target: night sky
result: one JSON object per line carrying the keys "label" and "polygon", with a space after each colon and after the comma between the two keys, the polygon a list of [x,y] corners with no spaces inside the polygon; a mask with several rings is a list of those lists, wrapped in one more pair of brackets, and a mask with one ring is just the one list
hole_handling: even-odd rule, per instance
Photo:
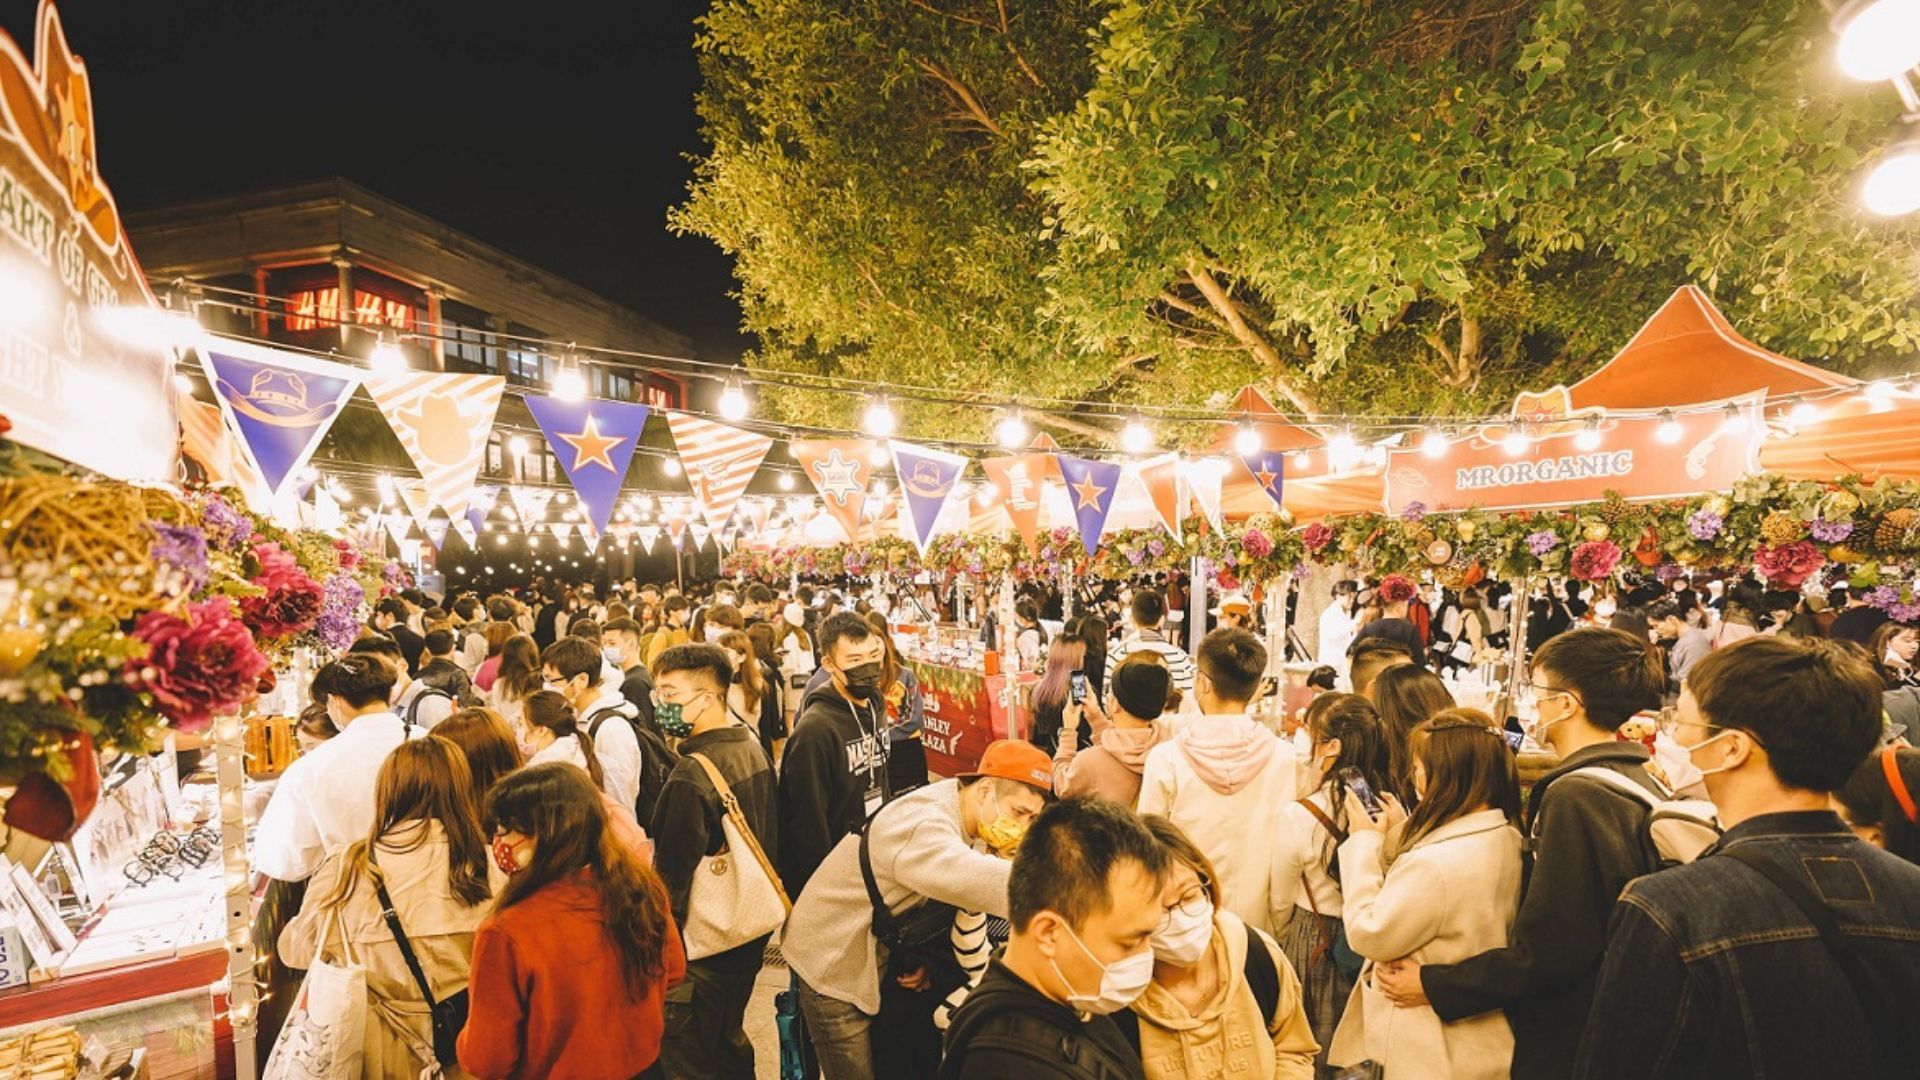
{"label": "night sky", "polygon": [[[704,239],[674,237],[664,228],[667,209],[682,199],[692,169],[685,156],[699,148],[693,98],[699,79],[691,40],[704,0],[512,3],[399,0],[171,0],[130,3],[70,0],[58,6],[72,47],[91,73],[101,171],[124,210],[331,175],[344,176],[592,289],[693,337],[705,358],[735,359],[748,342],[739,332],[728,259]],[[0,25],[31,55],[37,0],[0,0]]]}

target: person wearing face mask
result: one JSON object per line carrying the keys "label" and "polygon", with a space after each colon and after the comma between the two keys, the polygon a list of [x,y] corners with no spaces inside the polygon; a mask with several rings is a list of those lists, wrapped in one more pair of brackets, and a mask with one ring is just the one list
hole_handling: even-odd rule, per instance
{"label": "person wearing face mask", "polygon": [[602,628],[603,655],[620,670],[619,685],[621,696],[638,711],[640,725],[656,735],[660,734],[653,710],[654,683],[647,666],[642,662],[644,633],[639,623],[629,618],[611,620]]}
{"label": "person wearing face mask", "polygon": [[1260,1080],[1312,1080],[1317,1045],[1304,1010],[1300,982],[1272,939],[1218,908],[1218,888],[1210,863],[1186,835],[1163,817],[1147,816],[1144,824],[1173,856],[1166,891],[1166,917],[1150,939],[1154,956],[1153,980],[1129,1009],[1113,1014],[1124,1036],[1137,1048],[1147,1080],[1195,1080],[1222,1075]]}
{"label": "person wearing face mask", "polygon": [[1304,788],[1308,795],[1283,809],[1277,834],[1272,883],[1273,920],[1282,949],[1304,984],[1304,1007],[1320,1051],[1315,1065],[1327,1074],[1326,1051],[1354,989],[1360,958],[1347,945],[1343,921],[1343,900],[1337,851],[1353,830],[1342,773],[1351,767],[1376,794],[1397,792],[1387,729],[1372,705],[1358,694],[1326,693],[1315,699],[1306,710],[1304,725],[1310,746]]}
{"label": "person wearing face mask", "polygon": [[[684,734],[679,757],[660,794],[650,829],[659,838],[654,863],[667,889],[676,923],[685,927],[694,879],[706,859],[727,849],[721,822],[727,811],[707,768],[717,769],[769,860],[778,861],[776,787],[773,769],[753,731],[732,721],[724,698],[733,680],[733,664],[721,647],[689,644],[668,650],[656,661],[656,715]],[[742,1025],[763,962],[767,936],[726,951],[689,959],[687,979],[667,994],[663,1058],[668,1074],[678,1079],[752,1080],[755,1054]]]}
{"label": "person wearing face mask", "polygon": [[656,658],[668,648],[692,642],[688,627],[690,603],[684,596],[676,594],[667,597],[662,604],[662,626],[651,635],[646,644],[644,662],[649,669]]}
{"label": "person wearing face mask", "polygon": [[[1384,966],[1374,980],[1398,1006],[1430,1006],[1443,1021],[1456,1021],[1503,1009],[1514,1035],[1513,1076],[1519,1080],[1544,1080],[1570,1075],[1580,1033],[1587,1024],[1598,966],[1606,946],[1607,920],[1623,887],[1633,879],[1660,869],[1661,861],[1648,832],[1652,801],[1673,797],[1648,770],[1650,755],[1643,743],[1616,739],[1617,730],[1638,713],[1660,708],[1665,681],[1656,652],[1623,631],[1581,627],[1551,639],[1535,654],[1531,674],[1538,716],[1530,732],[1535,742],[1554,751],[1559,763],[1534,785],[1524,819],[1534,858],[1525,893],[1508,945],[1445,965],[1409,962]],[[1631,783],[1646,795],[1621,787]]]}
{"label": "person wearing face mask", "polygon": [[1520,789],[1514,756],[1490,718],[1476,710],[1457,708],[1443,711],[1414,731],[1410,747],[1413,787],[1421,799],[1410,816],[1392,795],[1379,795],[1382,813],[1377,819],[1358,795],[1348,792],[1347,818],[1353,829],[1339,851],[1345,931],[1351,948],[1367,960],[1329,1048],[1328,1061],[1339,1068],[1370,1063],[1388,1080],[1415,1077],[1439,1080],[1506,1080],[1512,1067],[1513,1037],[1505,1017],[1497,1012],[1446,1024],[1429,1008],[1396,1008],[1377,983],[1380,968],[1390,961],[1449,962],[1505,945],[1519,900],[1523,840],[1515,825],[1520,815]]}
{"label": "person wearing face mask", "polygon": [[797,896],[841,838],[856,830],[888,795],[884,704],[880,701],[886,654],[885,642],[859,614],[844,612],[829,617],[821,627],[823,681],[807,693],[781,763],[779,783],[780,816],[783,829],[779,868],[790,894]]}
{"label": "person wearing face mask", "polygon": [[1154,979],[1153,937],[1167,922],[1165,887],[1173,858],[1134,812],[1101,798],[1071,798],[1058,801],[1039,815],[1023,840],[1008,877],[1005,900],[1013,934],[980,983],[955,1014],[946,1038],[939,1080],[1145,1080],[1140,1056],[1128,1043],[1111,1015],[1134,1004]]}
{"label": "person wearing face mask", "polygon": [[640,806],[641,775],[647,763],[643,762],[638,725],[638,710],[624,699],[616,685],[608,686],[603,675],[604,659],[598,647],[578,637],[565,637],[543,652],[541,659],[547,686],[563,695],[574,712],[585,735],[590,737],[595,757],[605,773],[605,789],[612,798],[638,815],[643,809],[650,814],[652,808]]}
{"label": "person wearing face mask", "polygon": [[[1009,863],[991,852],[1012,852],[1044,805],[1051,786],[1051,762],[1040,749],[1013,739],[990,744],[976,772],[926,786],[888,803],[870,820],[863,834],[843,838],[800,893],[783,937],[783,953],[798,983],[799,1001],[826,1080],[871,1080],[877,1059],[889,1062],[885,1075],[927,1075],[938,1062],[938,1038],[932,1022],[932,1010],[963,978],[952,962],[947,932],[956,909],[1006,915]],[[927,941],[880,940],[890,924],[912,912],[935,930]]]}
{"label": "person wearing face mask", "polygon": [[1354,614],[1358,591],[1358,584],[1350,579],[1334,582],[1332,589],[1332,601],[1322,613],[1319,621],[1318,664],[1344,672],[1347,668],[1349,650],[1359,625]]}
{"label": "person wearing face mask", "polygon": [[1828,802],[1876,747],[1882,732],[1879,679],[1868,657],[1841,643],[1776,636],[1752,638],[1711,654],[1693,669],[1676,710],[1662,722],[1700,770],[1726,833],[1697,860],[1628,883],[1613,912],[1591,1014],[1577,1054],[1574,1076],[1594,1078],[1905,1077],[1920,1058],[1920,1031],[1908,1019],[1920,989],[1920,868],[1859,838]]}
{"label": "person wearing face mask", "polygon": [[407,727],[389,705],[397,669],[381,656],[350,653],[321,667],[312,680],[311,696],[324,705],[327,716],[339,733],[296,759],[280,777],[257,826],[253,866],[268,877],[287,882],[303,881],[316,871],[327,854],[367,835],[373,824],[376,782],[380,765],[395,748],[421,731]]}

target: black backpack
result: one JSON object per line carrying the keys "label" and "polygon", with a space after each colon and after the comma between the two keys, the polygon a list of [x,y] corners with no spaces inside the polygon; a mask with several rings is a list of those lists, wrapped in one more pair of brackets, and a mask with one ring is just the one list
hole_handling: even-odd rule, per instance
{"label": "black backpack", "polygon": [[638,822],[650,828],[659,797],[673,769],[681,758],[636,717],[627,717],[618,708],[608,707],[597,711],[588,717],[588,736],[596,739],[600,726],[610,717],[619,717],[633,730],[640,750],[640,766],[638,790],[634,811]]}
{"label": "black backpack", "polygon": [[439,697],[458,704],[453,694],[430,684],[422,684],[423,688],[408,705],[405,723],[408,728],[419,727],[418,714],[422,702],[429,697]]}
{"label": "black backpack", "polygon": [[[1275,961],[1259,932],[1249,925],[1246,929],[1247,945],[1243,971],[1269,1032],[1273,1029],[1280,1000],[1281,986]],[[1131,1009],[1123,1009],[1113,1015],[1113,1019],[1129,1045],[1138,1051],[1141,1046],[1138,1015]]]}
{"label": "black backpack", "polygon": [[995,1051],[1031,1061],[1031,1070],[1023,1069],[1013,1075],[1042,1075],[1070,1080],[1134,1080],[1143,1074],[1138,1056],[1122,1060],[1115,1057],[1103,1046],[1078,1032],[1065,1030],[1030,1013],[1032,1000],[1016,988],[976,987],[956,1016],[945,1037],[946,1055],[938,1074],[939,1080],[958,1080],[966,1052]]}

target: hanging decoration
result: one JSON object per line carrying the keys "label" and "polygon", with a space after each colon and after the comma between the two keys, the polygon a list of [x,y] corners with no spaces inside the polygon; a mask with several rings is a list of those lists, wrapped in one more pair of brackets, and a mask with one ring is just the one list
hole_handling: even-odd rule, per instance
{"label": "hanging decoration", "polygon": [[1102,531],[1119,485],[1121,466],[1116,463],[1082,458],[1056,452],[1055,457],[1070,498],[1084,548],[1090,557],[1097,551]]}
{"label": "hanging decoration", "polygon": [[564,548],[571,540],[575,526],[569,522],[555,522],[548,526],[549,530],[559,544]]}
{"label": "hanging decoration", "polygon": [[890,442],[896,475],[915,542],[920,551],[924,552],[945,507],[967,465],[967,459],[961,455],[893,440]]}
{"label": "hanging decoration", "polygon": [[853,542],[861,536],[860,527],[865,512],[872,472],[871,460],[877,443],[870,439],[841,439],[837,440],[797,440],[790,443],[794,455],[820,494],[823,506]]}
{"label": "hanging decoration", "polygon": [[464,518],[452,523],[453,532],[464,541],[470,550],[475,551],[479,550],[477,529],[470,520]]}
{"label": "hanging decoration", "polygon": [[544,520],[548,508],[556,493],[552,489],[522,485],[514,485],[508,489],[516,513],[523,527],[530,529],[536,524]]}
{"label": "hanging decoration", "polygon": [[1282,507],[1282,492],[1285,468],[1285,454],[1277,450],[1262,449],[1253,454],[1241,455],[1241,461],[1247,471],[1272,502],[1275,511]]}
{"label": "hanging decoration", "polygon": [[425,535],[428,531],[433,511],[433,503],[424,480],[416,478],[396,477],[393,481],[393,487],[414,521]]}
{"label": "hanging decoration", "polygon": [[279,495],[289,478],[297,476],[308,464],[314,452],[359,383],[359,372],[352,368],[283,351],[223,342],[219,347],[201,352],[223,413],[271,495]]}
{"label": "hanging decoration", "polygon": [[409,372],[394,374],[371,373],[364,378],[366,388],[420,472],[433,502],[454,519],[465,517],[506,382],[503,377],[476,374]]}
{"label": "hanging decoration", "polygon": [[487,484],[478,484],[473,487],[464,519],[475,532],[482,529],[495,508],[502,489],[499,485]]}
{"label": "hanging decoration", "polygon": [[1140,463],[1137,467],[1139,479],[1160,522],[1177,543],[1181,538],[1181,521],[1186,516],[1187,490],[1182,460],[1177,453],[1167,453]]}
{"label": "hanging decoration", "polygon": [[705,548],[712,534],[711,528],[702,522],[693,522],[690,526],[692,535],[693,549],[697,552]]}
{"label": "hanging decoration", "polygon": [[656,545],[662,534],[662,527],[657,525],[645,525],[637,528],[634,533],[640,540],[646,553],[650,555],[654,552]]}
{"label": "hanging decoration", "polygon": [[612,515],[640,436],[650,411],[648,406],[595,399],[567,402],[551,396],[528,394],[524,400],[586,510],[586,517],[597,531],[604,531]]}
{"label": "hanging decoration", "polygon": [[995,503],[1006,511],[1015,529],[1030,553],[1036,551],[1044,486],[1048,470],[1053,467],[1051,455],[1035,453],[982,459],[982,466],[995,491]]}
{"label": "hanging decoration", "polygon": [[437,514],[431,514],[422,528],[424,535],[435,551],[439,552],[443,549],[445,540],[451,525],[450,519]]}
{"label": "hanging decoration", "polygon": [[667,418],[694,501],[709,527],[718,531],[728,523],[741,496],[773,445],[771,437],[679,412],[667,412]]}

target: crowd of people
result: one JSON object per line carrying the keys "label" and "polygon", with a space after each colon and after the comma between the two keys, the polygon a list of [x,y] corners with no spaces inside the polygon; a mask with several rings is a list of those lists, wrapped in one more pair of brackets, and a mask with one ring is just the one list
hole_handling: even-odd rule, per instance
{"label": "crowd of people", "polygon": [[[1743,586],[1610,597],[1544,587],[1526,600],[1526,708],[1512,730],[1457,702],[1439,670],[1506,650],[1514,598],[1495,589],[1445,590],[1392,578],[1339,584],[1321,625],[1316,697],[1291,716],[1272,707],[1272,664],[1247,597],[1224,596],[1191,654],[1168,624],[1181,599],[1143,581],[1072,619],[1049,618],[1042,596],[1012,605],[1011,648],[1035,673],[1031,722],[955,778],[929,777],[919,738],[926,707],[887,617],[906,605],[938,618],[940,601],[720,583],[696,596],[639,584],[433,601],[414,593],[382,599],[358,642],[314,674],[299,757],[279,779],[257,827],[255,866],[305,894],[278,941],[286,965],[350,957],[367,968],[366,1076],[754,1077],[746,1019],[769,955],[790,972],[778,1019],[797,1069],[832,1080],[903,1077],[1201,1078],[1903,1076],[1920,1038],[1892,1017],[1920,988],[1920,751],[1905,747],[1900,709],[1920,715],[1912,664],[1920,636],[1846,601],[1786,608]],[[1523,790],[1516,749],[1548,749],[1555,764]]]}

